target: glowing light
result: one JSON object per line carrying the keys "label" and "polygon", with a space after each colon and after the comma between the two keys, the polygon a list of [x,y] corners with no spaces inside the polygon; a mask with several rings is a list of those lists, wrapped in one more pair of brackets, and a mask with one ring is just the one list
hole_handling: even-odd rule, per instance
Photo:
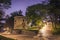
{"label": "glowing light", "polygon": [[42,36],[46,36],[44,37],[52,35],[51,34],[51,27],[49,27],[49,23],[47,23],[47,25],[46,23],[44,27],[41,28],[43,29],[40,29],[40,31],[42,34]]}
{"label": "glowing light", "polygon": [[27,25],[30,26],[31,26],[32,23],[31,22]]}

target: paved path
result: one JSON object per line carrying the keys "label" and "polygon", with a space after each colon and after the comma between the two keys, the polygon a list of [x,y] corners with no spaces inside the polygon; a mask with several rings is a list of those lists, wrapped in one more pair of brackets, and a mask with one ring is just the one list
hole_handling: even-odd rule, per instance
{"label": "paved path", "polygon": [[[18,35],[6,34],[0,34],[1,35],[5,37],[11,38],[17,40],[44,40],[43,37],[33,37],[26,35]],[[60,40],[60,35],[56,35],[49,38],[46,38],[46,40]]]}
{"label": "paved path", "polygon": [[[60,40],[60,35],[52,35],[51,32],[51,27],[49,25],[45,25],[41,30],[40,28],[40,34],[39,35],[35,37],[34,35],[34,38],[30,32],[30,35],[24,35],[22,34],[18,35],[8,34],[10,33],[7,34],[2,33],[4,34],[1,34],[0,32],[0,36],[1,35],[5,37],[12,38],[18,40]],[[8,32],[4,32],[6,33]],[[40,35],[42,36],[39,36]]]}
{"label": "paved path", "polygon": [[1,35],[5,37],[11,38],[17,40],[33,40],[33,38],[28,36],[29,35],[18,35],[6,34],[0,34]]}

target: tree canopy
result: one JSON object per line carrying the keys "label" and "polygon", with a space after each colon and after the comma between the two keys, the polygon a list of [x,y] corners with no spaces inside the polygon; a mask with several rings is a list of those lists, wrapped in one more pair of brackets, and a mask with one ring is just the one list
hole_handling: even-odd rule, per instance
{"label": "tree canopy", "polygon": [[48,6],[47,5],[39,4],[34,4],[36,5],[29,6],[27,7],[26,12],[26,17],[29,19],[29,23],[31,21],[35,21],[35,23],[39,21],[37,20],[41,20],[38,22],[42,22],[43,18],[45,18],[46,15],[48,11],[48,7],[47,9]]}
{"label": "tree canopy", "polygon": [[7,9],[11,7],[11,0],[0,0],[0,8],[3,8]]}

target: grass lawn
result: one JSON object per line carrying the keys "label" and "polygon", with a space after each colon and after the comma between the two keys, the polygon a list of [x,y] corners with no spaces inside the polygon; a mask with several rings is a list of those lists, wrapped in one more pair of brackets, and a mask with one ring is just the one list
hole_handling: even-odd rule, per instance
{"label": "grass lawn", "polygon": [[32,28],[28,28],[28,30],[38,30],[38,27],[30,27]]}
{"label": "grass lawn", "polygon": [[0,40],[15,40],[13,39],[4,37],[0,35]]}

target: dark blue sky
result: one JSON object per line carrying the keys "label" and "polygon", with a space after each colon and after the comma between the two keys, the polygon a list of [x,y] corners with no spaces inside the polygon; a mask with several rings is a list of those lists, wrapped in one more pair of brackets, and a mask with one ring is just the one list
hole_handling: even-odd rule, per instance
{"label": "dark blue sky", "polygon": [[7,14],[9,14],[14,11],[22,10],[23,11],[23,15],[25,15],[26,8],[31,5],[40,3],[45,0],[12,0],[12,3],[11,8],[10,8],[7,10],[6,11]]}

